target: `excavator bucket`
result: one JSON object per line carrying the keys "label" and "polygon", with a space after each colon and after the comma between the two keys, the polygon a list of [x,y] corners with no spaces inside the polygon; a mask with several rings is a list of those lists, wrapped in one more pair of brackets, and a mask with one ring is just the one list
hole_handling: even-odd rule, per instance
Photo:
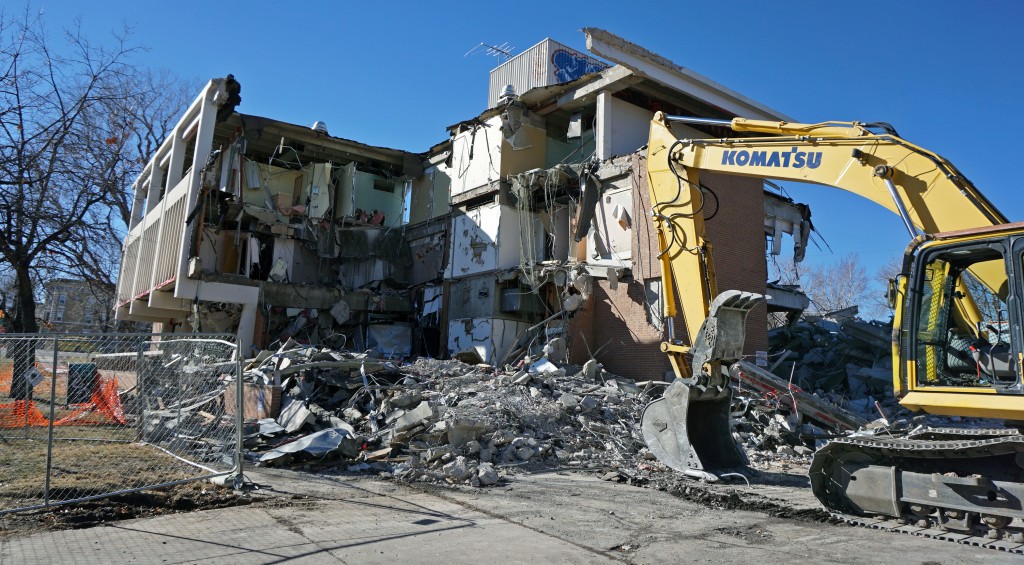
{"label": "excavator bucket", "polygon": [[[703,378],[677,379],[668,386],[662,398],[654,401],[645,408],[641,422],[641,432],[650,450],[661,462],[685,474],[709,480],[718,480],[714,472],[740,468],[749,463],[733,439],[730,426],[731,390],[727,376],[720,368],[741,358],[745,336],[745,319],[750,310],[764,299],[761,295],[733,290],[721,293],[712,303],[708,315],[691,350],[693,374]],[[713,374],[703,375],[710,368]]]}
{"label": "excavator bucket", "polygon": [[701,398],[707,393],[677,380],[668,387],[662,398],[652,402],[643,410],[641,431],[649,449],[661,462],[674,469],[697,478],[716,480],[717,476],[710,471],[740,468],[747,464],[746,458],[738,448],[731,434],[729,418],[731,401],[731,389],[727,388],[713,398]]}

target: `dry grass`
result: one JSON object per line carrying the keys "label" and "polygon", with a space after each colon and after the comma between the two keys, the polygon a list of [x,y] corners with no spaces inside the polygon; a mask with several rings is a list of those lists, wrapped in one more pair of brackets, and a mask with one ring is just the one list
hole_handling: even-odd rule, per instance
{"label": "dry grass", "polygon": [[[77,439],[54,439],[50,480],[50,501],[67,500],[176,481],[207,474],[207,472],[185,463],[152,446],[138,443],[111,442],[116,439],[133,440],[136,432],[122,428],[63,428],[61,432],[78,432],[77,437],[97,437],[92,441]],[[42,436],[29,439],[7,438],[0,441],[0,510],[42,503],[44,495],[47,444],[44,428]]]}

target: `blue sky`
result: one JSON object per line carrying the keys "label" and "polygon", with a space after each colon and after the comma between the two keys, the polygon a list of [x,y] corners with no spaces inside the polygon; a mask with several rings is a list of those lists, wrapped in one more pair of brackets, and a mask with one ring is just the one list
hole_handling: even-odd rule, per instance
{"label": "blue sky", "polygon": [[[949,158],[1013,221],[1024,221],[1024,202],[1018,197],[1024,115],[1018,106],[1024,92],[1024,1],[860,1],[574,2],[215,2],[71,1],[37,0],[53,33],[80,17],[85,31],[98,41],[123,24],[133,27],[135,41],[149,49],[136,57],[140,63],[200,81],[233,72],[243,86],[241,111],[301,124],[325,120],[332,134],[372,144],[421,151],[446,138],[445,126],[480,113],[486,106],[488,71],[499,62],[494,57],[463,55],[480,42],[512,44],[518,53],[546,37],[585,51],[582,27],[602,27],[801,121],[890,121],[906,139]],[[903,250],[908,238],[898,218],[873,204],[837,190],[787,185],[792,196],[811,205],[815,224],[836,255],[810,250],[808,261],[829,262],[848,252],[858,251],[871,271]]]}

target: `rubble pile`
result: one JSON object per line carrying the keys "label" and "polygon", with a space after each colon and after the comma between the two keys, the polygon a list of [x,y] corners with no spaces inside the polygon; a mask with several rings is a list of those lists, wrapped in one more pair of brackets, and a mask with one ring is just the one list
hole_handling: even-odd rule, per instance
{"label": "rubble pile", "polygon": [[[517,364],[504,367],[425,358],[406,363],[384,360],[361,354],[300,345],[290,341],[276,351],[265,351],[248,362],[244,372],[245,386],[276,395],[260,405],[281,407],[251,425],[246,439],[248,457],[259,465],[342,467],[351,471],[368,471],[405,480],[436,481],[484,486],[494,484],[511,472],[557,466],[593,470],[629,480],[657,468],[640,435],[640,418],[647,403],[659,396],[665,383],[639,383],[608,373],[593,359],[581,367],[552,362],[561,357],[556,343],[539,351],[541,358],[523,357]],[[771,347],[767,369],[742,360],[729,368],[735,388],[732,416],[734,439],[745,448],[752,463],[805,458],[830,437],[863,427],[876,419],[886,424],[904,415],[892,394],[887,327],[852,319],[840,323],[800,321],[770,333]]]}
{"label": "rubble pile", "polygon": [[829,432],[822,428],[810,423],[802,423],[803,418],[786,404],[762,399],[746,397],[737,397],[732,415],[734,439],[743,447],[752,462],[770,458],[775,454],[786,457],[808,457],[813,453],[816,442],[828,436]]}
{"label": "rubble pile", "polygon": [[828,318],[798,320],[795,324],[774,329],[769,332],[771,369],[776,376],[827,402],[870,420],[882,417],[891,419],[910,415],[898,403],[892,388],[891,326],[878,322],[867,322],[854,318],[837,321]]}
{"label": "rubble pile", "polygon": [[246,440],[249,457],[260,465],[335,465],[344,460],[352,471],[374,471],[402,479],[490,485],[499,482],[502,472],[556,465],[595,470],[648,456],[639,432],[639,419],[644,405],[658,392],[605,372],[593,360],[582,367],[554,364],[544,358],[532,363],[528,357],[517,366],[498,369],[491,366],[422,358],[407,364],[387,362],[357,354],[285,344],[277,353],[265,352],[249,362],[245,372],[246,386],[280,387],[281,409],[276,418],[265,418],[252,425]]}

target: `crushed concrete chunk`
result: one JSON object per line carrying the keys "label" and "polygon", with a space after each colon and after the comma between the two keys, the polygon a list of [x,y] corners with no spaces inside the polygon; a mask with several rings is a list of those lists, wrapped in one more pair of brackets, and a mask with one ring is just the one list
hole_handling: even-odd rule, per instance
{"label": "crushed concrete chunk", "polygon": [[423,401],[414,409],[406,412],[399,417],[395,422],[395,429],[398,431],[406,430],[426,422],[434,417],[434,410],[427,401]]}
{"label": "crushed concrete chunk", "polygon": [[493,467],[493,465],[485,462],[480,464],[477,468],[477,475],[480,485],[487,486],[496,484],[499,480],[499,476]]}
{"label": "crushed concrete chunk", "polygon": [[466,458],[462,456],[458,456],[454,460],[443,467],[442,471],[447,478],[457,481],[464,481],[468,479],[477,472],[477,468],[469,463]]}
{"label": "crushed concrete chunk", "polygon": [[579,398],[572,394],[568,393],[564,393],[559,397],[558,401],[562,406],[569,410],[576,408],[579,404]]}

